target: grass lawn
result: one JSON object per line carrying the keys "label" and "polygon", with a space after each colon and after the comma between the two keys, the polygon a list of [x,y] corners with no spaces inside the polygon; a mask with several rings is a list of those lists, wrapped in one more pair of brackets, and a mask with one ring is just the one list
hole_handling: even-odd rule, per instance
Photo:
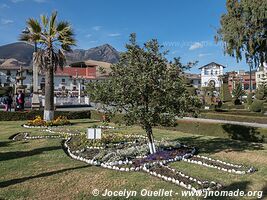
{"label": "grass lawn", "polygon": [[[61,139],[46,139],[14,142],[8,139],[12,135],[18,132],[29,132],[33,135],[42,135],[47,134],[38,129],[27,129],[20,126],[24,121],[8,122],[0,122],[0,199],[101,199],[98,197],[93,197],[91,193],[93,189],[99,189],[101,194],[106,189],[114,191],[127,189],[139,192],[144,188],[154,190],[163,189],[178,192],[184,190],[178,186],[149,175],[143,172],[119,172],[89,165],[72,159],[66,155],[62,148]],[[225,186],[225,190],[234,190],[239,189],[244,191],[255,190],[263,190],[267,191],[267,143],[255,143],[233,140],[226,138],[193,134],[174,130],[154,129],[155,138],[162,139],[176,140],[189,145],[194,145],[198,147],[201,155],[205,155],[234,163],[258,167],[257,173],[242,175],[231,174],[213,169],[194,164],[190,164],[182,161],[170,165],[190,175],[203,179],[212,180],[221,183]],[[75,124],[68,129],[75,129],[86,130],[84,129],[94,123],[89,120],[71,120]],[[144,134],[144,130],[134,126],[120,130],[125,133],[133,133]],[[197,198],[177,196],[162,198],[148,198],[150,199],[197,199]],[[147,199],[147,198],[138,196],[130,199]],[[225,197],[224,199],[235,199],[233,198]],[[248,199],[257,199],[249,197]]]}
{"label": "grass lawn", "polygon": [[226,120],[233,121],[245,122],[256,123],[263,123],[263,124],[267,123],[267,116],[260,113],[254,113],[246,111],[241,111],[243,112],[237,111],[228,111],[224,112],[206,111],[204,112],[202,112],[199,117],[203,118],[212,119]]}

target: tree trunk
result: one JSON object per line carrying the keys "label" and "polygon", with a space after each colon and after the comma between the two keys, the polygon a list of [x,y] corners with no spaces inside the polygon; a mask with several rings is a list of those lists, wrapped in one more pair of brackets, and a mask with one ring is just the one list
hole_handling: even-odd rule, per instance
{"label": "tree trunk", "polygon": [[252,92],[252,66],[250,64],[250,79],[249,88],[251,94]]}
{"label": "tree trunk", "polygon": [[54,119],[54,73],[53,66],[51,66],[46,70],[45,75],[45,104],[44,113],[44,117],[43,117],[45,121],[50,121]]}
{"label": "tree trunk", "polygon": [[150,150],[150,154],[152,154],[156,152],[156,150],[154,140],[152,129],[152,128],[149,124],[145,129],[147,134],[148,140],[148,145]]}

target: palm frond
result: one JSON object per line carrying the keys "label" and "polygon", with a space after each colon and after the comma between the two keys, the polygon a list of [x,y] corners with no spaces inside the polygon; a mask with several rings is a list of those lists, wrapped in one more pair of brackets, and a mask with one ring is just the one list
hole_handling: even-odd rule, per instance
{"label": "palm frond", "polygon": [[32,38],[30,34],[23,33],[19,35],[19,41],[32,42]]}
{"label": "palm frond", "polygon": [[47,28],[48,22],[48,17],[46,15],[42,15],[40,16],[42,23],[42,24],[45,30]]}
{"label": "palm frond", "polygon": [[39,34],[40,33],[42,29],[40,24],[36,19],[30,18],[27,20],[28,29],[29,28],[31,33]]}
{"label": "palm frond", "polygon": [[55,34],[56,30],[56,23],[57,13],[55,10],[51,15],[50,19],[49,30],[49,35],[51,36]]}

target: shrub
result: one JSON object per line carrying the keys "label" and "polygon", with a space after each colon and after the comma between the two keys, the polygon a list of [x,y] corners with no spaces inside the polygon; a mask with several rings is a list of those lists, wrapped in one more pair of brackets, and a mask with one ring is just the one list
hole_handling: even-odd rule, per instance
{"label": "shrub", "polygon": [[49,121],[47,122],[42,119],[41,116],[35,116],[37,117],[33,120],[29,120],[26,124],[26,125],[31,126],[60,126],[67,125],[71,124],[69,120],[64,116],[60,116],[55,119],[56,120]]}
{"label": "shrub", "polygon": [[253,93],[249,93],[247,97],[247,101],[246,99],[247,105],[251,105],[253,101],[252,100]]}
{"label": "shrub", "polygon": [[250,106],[250,111],[257,112],[261,112],[261,111],[263,107],[263,101],[259,100],[254,100],[252,104]]}
{"label": "shrub", "polygon": [[256,91],[255,97],[257,98],[255,99],[262,100],[266,99],[267,93],[267,85],[266,85],[260,84],[262,85],[259,85]]}
{"label": "shrub", "polygon": [[[43,116],[43,111],[37,110],[33,111],[15,112],[8,112],[0,111],[0,121],[16,121],[27,120],[31,120],[35,119],[36,116]],[[55,118],[59,117],[60,116],[64,116],[68,119],[78,119],[91,118],[91,112],[89,111],[55,111]]]}

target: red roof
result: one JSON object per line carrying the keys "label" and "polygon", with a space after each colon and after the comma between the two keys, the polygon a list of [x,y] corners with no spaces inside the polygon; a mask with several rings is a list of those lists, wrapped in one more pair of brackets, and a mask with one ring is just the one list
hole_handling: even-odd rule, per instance
{"label": "red roof", "polygon": [[87,79],[95,79],[96,77],[96,67],[90,67],[84,68],[76,67],[72,67],[66,66],[68,67],[64,67],[63,70],[62,70],[58,68],[56,72],[56,75],[62,75],[75,77],[77,76],[81,78],[81,77]]}

